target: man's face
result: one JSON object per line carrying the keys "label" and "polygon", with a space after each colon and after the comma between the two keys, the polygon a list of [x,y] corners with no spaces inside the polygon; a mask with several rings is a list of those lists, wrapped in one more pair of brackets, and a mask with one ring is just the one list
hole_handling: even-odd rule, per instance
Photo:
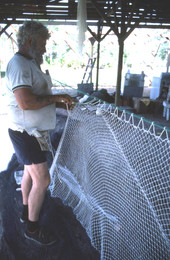
{"label": "man's face", "polygon": [[30,56],[35,59],[39,66],[40,65],[43,63],[43,55],[46,51],[46,40],[45,40],[41,38],[40,38],[36,40],[32,40],[30,48],[29,53]]}

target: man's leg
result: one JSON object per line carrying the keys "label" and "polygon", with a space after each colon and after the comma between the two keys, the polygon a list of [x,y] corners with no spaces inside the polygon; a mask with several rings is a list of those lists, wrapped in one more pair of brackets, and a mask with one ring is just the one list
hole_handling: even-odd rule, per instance
{"label": "man's leg", "polygon": [[24,166],[24,173],[21,184],[22,196],[23,201],[23,205],[28,205],[28,198],[32,185],[32,180],[28,170],[27,171],[27,166]]}
{"label": "man's leg", "polygon": [[22,195],[23,205],[22,215],[20,219],[20,221],[24,223],[25,222],[28,220],[28,198],[32,185],[32,180],[28,170],[26,166],[24,166],[24,173],[21,184]]}
{"label": "man's leg", "polygon": [[48,245],[52,244],[56,242],[56,240],[53,235],[42,228],[40,227],[38,223],[40,211],[42,206],[47,188],[49,186],[50,182],[50,177],[48,169],[47,164],[46,162],[42,163],[29,165],[26,166],[26,170],[28,171],[30,176],[32,180],[32,185],[28,198],[28,217],[27,228],[25,232],[25,237],[38,243],[42,245]]}
{"label": "man's leg", "polygon": [[39,217],[39,215],[44,199],[46,192],[47,189],[50,183],[50,177],[48,169],[47,164],[45,161],[44,163],[34,164],[25,166],[27,171],[28,171],[30,176],[32,180],[32,185],[31,189],[29,193],[28,200],[28,204],[29,220],[32,221],[38,221]]}

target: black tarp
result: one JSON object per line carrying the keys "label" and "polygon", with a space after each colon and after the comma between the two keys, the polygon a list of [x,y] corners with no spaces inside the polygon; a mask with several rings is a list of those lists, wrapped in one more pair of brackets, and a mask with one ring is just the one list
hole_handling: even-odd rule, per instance
{"label": "black tarp", "polygon": [[14,154],[9,165],[8,170],[0,173],[0,199],[1,229],[0,254],[0,260],[34,260],[38,259],[45,260],[74,260],[78,259],[83,260],[95,260],[99,259],[99,255],[91,245],[90,241],[84,229],[76,219],[70,207],[64,206],[60,199],[55,198],[51,198],[49,192],[47,192],[41,214],[40,224],[53,231],[58,240],[56,244],[49,246],[40,246],[24,237],[25,224],[22,224],[19,219],[22,211],[22,200],[21,191],[16,191],[17,185],[14,176],[14,171],[19,169],[21,169]]}
{"label": "black tarp", "polygon": [[[47,192],[41,212],[40,224],[44,226],[49,230],[53,231],[53,232],[57,238],[57,242],[50,246],[42,246],[38,245],[34,242],[29,240],[24,237],[25,224],[20,222],[20,217],[22,209],[22,198],[21,191],[17,191],[16,188],[18,187],[14,177],[14,171],[23,169],[23,166],[19,165],[14,153],[6,171],[0,172],[0,260],[96,260],[100,259],[99,253],[92,247],[90,240],[81,224],[77,221],[71,208],[64,205],[60,199],[56,198],[51,198],[49,192]],[[56,147],[62,132],[62,128],[58,128],[59,130],[53,132],[52,137],[53,143]],[[51,156],[48,156],[48,163],[51,164]]]}

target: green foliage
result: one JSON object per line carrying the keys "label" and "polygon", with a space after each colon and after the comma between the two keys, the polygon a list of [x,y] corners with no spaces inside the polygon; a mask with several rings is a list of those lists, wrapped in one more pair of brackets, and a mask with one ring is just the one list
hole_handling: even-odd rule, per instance
{"label": "green foliage", "polygon": [[72,68],[76,69],[80,67],[80,62],[76,60],[72,60],[68,62],[67,65],[68,68]]}
{"label": "green foliage", "polygon": [[65,58],[64,53],[58,61],[61,65],[62,68],[65,64]]}
{"label": "green foliage", "polygon": [[126,64],[128,56],[129,55],[127,51],[125,49],[123,54],[124,64]]}
{"label": "green foliage", "polygon": [[159,51],[158,57],[159,56],[162,60],[165,60],[166,56],[168,52],[168,49],[169,45],[168,41],[165,41],[162,45]]}
{"label": "green foliage", "polygon": [[49,55],[45,55],[45,60],[50,66],[50,56]]}

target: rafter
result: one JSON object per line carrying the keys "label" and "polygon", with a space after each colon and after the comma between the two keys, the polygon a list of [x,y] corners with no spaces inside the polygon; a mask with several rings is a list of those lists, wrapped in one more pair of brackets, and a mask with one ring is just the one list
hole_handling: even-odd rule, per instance
{"label": "rafter", "polygon": [[[87,0],[87,23],[89,24],[93,22],[96,26],[100,18],[104,19],[103,20],[103,26],[109,26],[117,35],[121,30],[124,35],[126,27],[130,28],[135,25],[141,28],[143,26],[146,28],[170,28],[170,18],[168,6],[169,6],[169,0],[107,0],[109,1],[101,0]],[[26,19],[42,19],[47,21],[55,20],[62,21],[64,20],[68,23],[73,21],[71,20],[77,20],[77,0],[68,0],[62,1],[58,0],[54,1],[46,0],[0,0],[0,23],[6,24],[9,20],[18,23],[22,23]]]}

